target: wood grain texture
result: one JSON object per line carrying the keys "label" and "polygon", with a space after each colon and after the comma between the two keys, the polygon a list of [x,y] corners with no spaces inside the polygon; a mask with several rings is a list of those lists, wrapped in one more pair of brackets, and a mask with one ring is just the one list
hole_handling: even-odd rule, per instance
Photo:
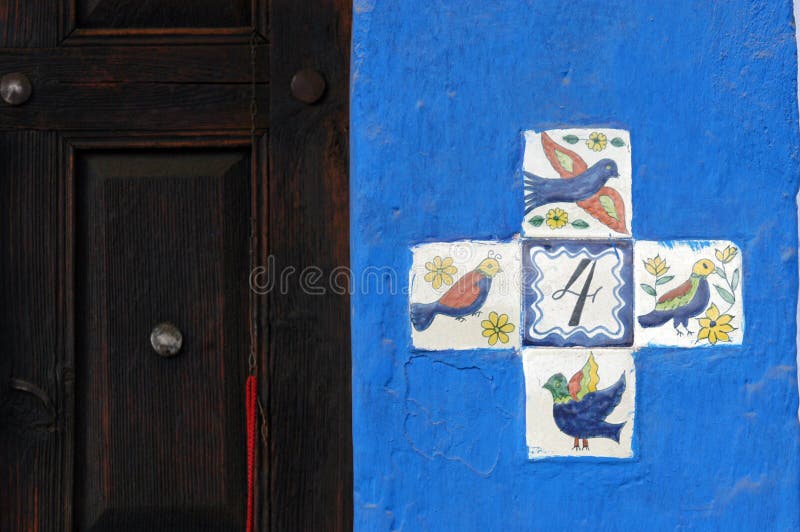
{"label": "wood grain texture", "polygon": [[[250,125],[250,105],[252,90],[249,84],[199,84],[147,82],[141,83],[57,83],[41,80],[38,84],[34,83],[34,92],[26,104],[18,107],[0,106],[0,122],[4,128],[29,129],[161,130],[168,131],[203,130],[214,131],[241,129]],[[269,90],[263,83],[257,87],[258,97],[266,101]],[[257,128],[267,127],[266,116],[264,111],[257,118]]]}
{"label": "wood grain texture", "polygon": [[217,44],[234,43],[248,43],[252,29],[256,29],[262,36],[268,33],[267,0],[202,0],[191,2],[179,0],[141,0],[134,2],[127,0],[61,0],[65,3],[62,15],[62,44],[69,46],[127,44],[155,44],[164,45],[213,43]]}
{"label": "wood grain texture", "polygon": [[196,0],[189,2],[182,0],[138,0],[134,2],[127,0],[76,0],[76,15],[78,27],[89,28],[168,28],[191,27],[244,27],[251,25],[251,0]]}
{"label": "wood grain texture", "polygon": [[[0,55],[0,72],[25,72],[34,87],[29,101],[23,106],[0,106],[0,127],[22,129],[176,130],[232,130],[249,128],[252,95],[251,50],[249,45],[215,46],[176,46],[169,50],[152,46],[125,47],[121,46],[16,50]],[[266,128],[268,115],[267,46],[263,44],[256,47],[256,90],[260,103],[256,123],[258,128]]]}
{"label": "wood grain texture", "polygon": [[60,0],[2,0],[0,4],[0,47],[4,48],[21,47],[52,47],[58,43],[62,34],[60,30]]}
{"label": "wood grain texture", "polygon": [[[4,295],[0,335],[5,355],[0,362],[0,530],[241,530],[244,511],[243,383],[249,334],[248,304],[255,303],[261,394],[269,427],[268,444],[259,447],[258,530],[349,529],[352,525],[352,451],[350,421],[349,302],[347,296],[305,294],[295,282],[288,293],[255,297],[249,293],[246,275],[251,264],[264,265],[271,253],[287,266],[319,265],[325,272],[348,264],[347,110],[350,4],[275,1],[270,12],[279,22],[268,34],[266,1],[252,1],[247,27],[204,26],[201,10],[218,5],[243,5],[240,0],[199,2],[195,17],[185,1],[147,21],[121,11],[96,24],[51,0],[0,1],[0,70],[28,73],[35,88],[30,102],[20,107],[0,106],[0,224],[0,286]],[[184,353],[169,361],[157,357],[148,346],[149,329],[160,319],[172,319],[184,330]],[[320,102],[309,107],[290,98],[289,79],[304,66],[319,69],[329,85]],[[250,23],[278,46],[261,37],[256,64],[257,115],[255,137],[250,138]],[[29,379],[54,404],[55,417],[37,396],[8,387],[11,377]],[[159,3],[100,0],[123,11]],[[213,162],[232,154],[237,162],[224,169]],[[257,238],[250,240],[250,216],[255,217]],[[158,308],[175,317],[154,317]],[[280,85],[272,85],[271,74],[280,75]],[[281,121],[273,136],[270,120]]]}
{"label": "wood grain texture", "polygon": [[[237,44],[250,44],[253,28],[249,27],[225,28],[138,28],[130,29],[78,28],[74,29],[61,41],[60,45],[66,47],[115,46],[129,45],[144,46],[204,45],[211,44],[215,46]],[[255,27],[262,37],[266,34],[266,20]]]}
{"label": "wood grain texture", "polygon": [[[246,214],[249,203],[249,152],[208,150],[200,152],[184,151],[108,152],[78,152],[76,179],[76,415],[75,520],[79,530],[171,530],[178,525],[184,529],[229,530],[243,527],[242,503],[245,489],[243,393],[249,340],[248,327],[249,220]],[[168,360],[157,356],[148,342],[151,328],[162,320],[172,322],[184,333],[182,353]]]}
{"label": "wood grain texture", "polygon": [[[24,48],[4,51],[0,58],[0,72],[23,72],[31,79],[34,86],[50,83],[91,85],[112,83],[219,84],[248,84],[252,81],[250,45],[200,45],[165,48],[161,46],[108,46],[60,47],[52,49]],[[256,81],[260,84],[268,82],[268,46],[261,40],[257,48],[258,66],[256,70]]]}
{"label": "wood grain texture", "polygon": [[[0,387],[0,530],[17,531],[57,530],[62,521],[61,492],[62,453],[65,445],[60,401],[58,369],[61,329],[66,318],[59,311],[59,241],[60,226],[58,205],[59,147],[58,134],[50,132],[2,132],[0,136],[0,227],[2,231],[0,251],[0,337],[2,368]],[[12,389],[9,381],[11,377],[24,380],[38,387],[50,398],[59,414],[54,418],[34,395]]]}
{"label": "wood grain texture", "polygon": [[[275,256],[278,270],[285,266],[322,268],[325,280],[334,267],[348,265],[348,103],[351,2],[343,0],[312,3],[289,0],[271,1],[270,123],[269,152],[269,251]],[[272,292],[268,297],[269,356],[267,368],[270,433],[270,475],[268,488],[270,513],[261,530],[348,530],[352,528],[352,464],[350,374],[349,297],[330,293],[315,296],[300,289],[293,281],[287,294]],[[327,92],[317,104],[309,105],[296,101],[288,94],[292,74],[303,68],[316,68],[327,79]]]}

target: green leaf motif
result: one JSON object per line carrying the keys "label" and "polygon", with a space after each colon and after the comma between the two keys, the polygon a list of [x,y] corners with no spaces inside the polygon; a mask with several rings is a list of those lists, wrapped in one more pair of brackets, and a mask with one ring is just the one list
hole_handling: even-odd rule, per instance
{"label": "green leaf motif", "polygon": [[715,271],[715,273],[724,279],[728,280],[727,279],[727,276],[724,271],[719,267],[717,267]]}
{"label": "green leaf motif", "polygon": [[529,220],[529,223],[535,227],[537,227],[541,226],[545,219],[541,216],[535,216]]}
{"label": "green leaf motif", "polygon": [[675,277],[671,275],[667,276],[665,276],[658,279],[657,280],[655,284],[658,286],[667,283],[672,280]]}
{"label": "green leaf motif", "polygon": [[555,155],[560,165],[568,172],[573,172],[573,162],[571,158],[562,152],[558,150],[554,150]]}
{"label": "green leaf motif", "polygon": [[619,221],[619,214],[618,214],[612,198],[606,195],[601,195],[598,199],[603,209],[607,212],[609,216]]}
{"label": "green leaf motif", "polygon": [[644,292],[651,296],[656,296],[656,291],[652,286],[642,283],[640,286]]}
{"label": "green leaf motif", "polygon": [[721,297],[725,301],[729,304],[733,304],[736,298],[726,289],[720,286],[715,284],[714,286]]}
{"label": "green leaf motif", "polygon": [[569,134],[561,138],[565,141],[570,144],[575,144],[580,140],[577,136]]}
{"label": "green leaf motif", "polygon": [[732,277],[731,284],[731,288],[734,292],[738,286],[740,278],[740,273],[739,269],[736,269],[733,274]]}
{"label": "green leaf motif", "polygon": [[583,220],[579,219],[572,222],[571,225],[576,228],[580,229],[584,229],[589,227],[589,224]]}
{"label": "green leaf motif", "polygon": [[625,144],[624,140],[619,137],[615,137],[609,142],[615,147],[621,147],[625,146]]}

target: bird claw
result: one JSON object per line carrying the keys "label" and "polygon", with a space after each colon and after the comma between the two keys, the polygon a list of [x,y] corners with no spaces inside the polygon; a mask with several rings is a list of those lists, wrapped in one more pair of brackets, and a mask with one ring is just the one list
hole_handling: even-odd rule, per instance
{"label": "bird claw", "polygon": [[466,321],[466,318],[462,317],[455,318],[457,322],[462,322],[462,323]]}
{"label": "bird claw", "polygon": [[675,329],[676,334],[680,337],[681,337],[685,334],[680,331],[681,330]]}
{"label": "bird claw", "polygon": [[482,313],[482,311],[480,310],[478,310],[473,313],[472,312],[472,316],[476,316],[476,317],[481,315]]}
{"label": "bird claw", "polygon": [[688,329],[687,328],[686,332],[688,336],[693,336],[694,332]]}

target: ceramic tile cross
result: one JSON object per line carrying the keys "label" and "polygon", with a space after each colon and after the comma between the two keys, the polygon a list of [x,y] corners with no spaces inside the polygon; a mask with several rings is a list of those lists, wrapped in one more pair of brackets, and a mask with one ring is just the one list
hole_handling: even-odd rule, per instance
{"label": "ceramic tile cross", "polygon": [[[621,458],[633,456],[634,351],[645,346],[706,347],[727,343],[740,344],[744,333],[741,253],[733,242],[717,240],[686,240],[644,241],[635,239],[632,197],[631,139],[626,130],[602,128],[573,128],[525,132],[522,166],[524,214],[520,237],[507,242],[470,241],[423,244],[413,247],[409,315],[414,349],[428,350],[463,349],[522,349],[527,395],[527,441],[531,458],[558,456],[601,456]],[[566,412],[571,408],[585,407],[601,399],[614,407],[596,414],[597,427],[573,427]]]}

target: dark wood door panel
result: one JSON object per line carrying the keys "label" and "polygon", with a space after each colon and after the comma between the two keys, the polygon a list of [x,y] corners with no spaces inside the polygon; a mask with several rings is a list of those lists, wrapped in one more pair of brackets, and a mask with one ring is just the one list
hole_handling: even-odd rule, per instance
{"label": "dark wood door panel", "polygon": [[76,0],[76,12],[77,26],[83,28],[177,28],[190,27],[199,28],[246,27],[251,25],[251,0],[194,0],[190,2],[183,0]]}
{"label": "dark wood door panel", "polygon": [[154,43],[247,42],[254,27],[262,36],[268,34],[267,15],[267,0],[3,0],[0,4],[0,47],[54,47],[60,45],[69,45],[125,43],[140,44],[147,42]]}
{"label": "dark wood door panel", "polygon": [[[33,94],[23,106],[0,105],[0,448],[0,530],[72,532],[78,530],[243,530],[247,492],[244,393],[251,343],[257,362],[260,431],[256,447],[255,530],[346,530],[352,527],[352,451],[350,413],[349,301],[346,294],[311,295],[296,285],[262,296],[249,291],[248,272],[275,256],[280,267],[320,266],[325,274],[348,263],[347,125],[350,0],[7,0],[0,3],[0,73],[22,72],[32,80]],[[183,351],[174,359],[159,358],[148,343],[153,325],[169,319],[184,331]],[[291,97],[290,83],[296,71],[308,68],[319,70],[328,85],[319,101],[308,105]]]}
{"label": "dark wood door panel", "polygon": [[[316,2],[272,0],[270,44],[274,53],[270,68],[270,80],[280,86],[287,86],[298,66],[319,68],[328,82],[325,96],[318,104],[307,106],[287,97],[279,90],[271,91],[270,118],[269,224],[267,242],[279,268],[317,266],[327,280],[334,268],[349,265],[348,226],[348,71],[351,0]],[[268,530],[352,530],[352,442],[350,388],[349,296],[328,290],[322,295],[298,288],[282,293],[276,289],[266,296],[270,325],[268,365],[271,456],[269,496],[272,509]],[[314,37],[301,39],[297,28],[303,28],[303,34]]]}
{"label": "dark wood door panel", "polygon": [[[149,83],[110,83],[92,84],[50,83],[46,82],[34,87],[34,94],[24,107],[0,106],[0,122],[4,128],[27,129],[44,129],[54,127],[61,129],[144,130],[179,131],[196,130],[216,131],[248,130],[251,122],[252,89],[249,84],[224,84],[208,85]],[[266,109],[256,114],[256,127],[260,129],[267,127]],[[263,84],[256,87],[257,98],[264,100],[270,90]]]}
{"label": "dark wood door panel", "polygon": [[114,42],[136,43],[149,42],[155,43],[246,42],[254,29],[264,36],[267,32],[267,0],[61,0],[66,2],[64,27],[62,43],[67,45],[96,44],[110,44]]}
{"label": "dark wood door panel", "polygon": [[[243,393],[249,349],[249,267],[250,151],[208,149],[201,151],[77,151],[75,158],[75,295],[76,453],[74,505],[78,530],[231,530],[243,528],[246,479]],[[172,359],[158,356],[149,343],[150,330],[161,321],[173,322],[184,334],[183,349]]]}
{"label": "dark wood door panel", "polygon": [[18,47],[49,47],[56,46],[64,35],[60,17],[62,7],[61,0],[2,0],[0,4],[0,44],[3,48]]}
{"label": "dark wood door panel", "polygon": [[[22,106],[0,105],[0,128],[81,130],[198,131],[249,130],[253,118],[257,129],[267,128],[269,114],[268,47],[258,37],[253,45],[223,45],[173,46],[168,49],[155,46],[64,47],[56,50],[20,49],[0,55],[0,73],[22,72],[29,78],[33,87],[31,98]],[[255,117],[251,116],[253,97],[257,103]]]}
{"label": "dark wood door panel", "polygon": [[[164,47],[160,46],[99,46],[61,47],[53,49],[31,48],[21,48],[3,51],[0,55],[0,72],[23,72],[30,78],[34,87],[53,83],[79,85],[115,83],[214,84],[250,84],[253,79],[250,44],[205,45]],[[255,81],[259,84],[268,82],[268,47],[260,37],[256,49]]]}
{"label": "dark wood door panel", "polygon": [[[61,395],[59,391],[60,370],[56,362],[63,343],[64,315],[60,312],[62,297],[59,262],[61,225],[58,196],[59,182],[59,134],[52,132],[0,132],[0,298],[0,531],[56,531],[62,522],[62,458],[64,444],[61,420],[45,404],[49,403],[59,410]],[[28,382],[45,395],[46,403],[30,392],[10,387],[11,379]]]}

